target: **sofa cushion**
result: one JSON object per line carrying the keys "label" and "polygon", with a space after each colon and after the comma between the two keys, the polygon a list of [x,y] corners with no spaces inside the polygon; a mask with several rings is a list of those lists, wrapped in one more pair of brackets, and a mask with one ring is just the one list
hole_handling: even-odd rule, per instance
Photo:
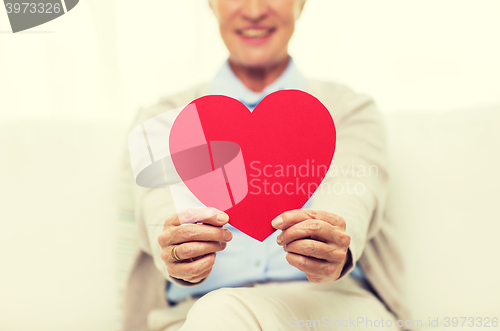
{"label": "sofa cushion", "polygon": [[500,220],[498,208],[500,201],[500,107],[447,112],[407,113],[386,114],[390,145],[391,173],[391,187],[387,208],[387,214],[399,224],[401,233],[400,239],[404,259],[406,263],[406,293],[414,316],[426,320],[430,317],[491,317],[500,315],[500,284],[499,279],[500,269],[496,255],[500,250]]}

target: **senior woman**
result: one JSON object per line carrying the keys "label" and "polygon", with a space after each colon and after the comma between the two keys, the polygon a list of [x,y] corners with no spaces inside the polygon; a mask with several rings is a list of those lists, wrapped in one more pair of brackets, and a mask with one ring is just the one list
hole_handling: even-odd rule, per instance
{"label": "senior woman", "polygon": [[[134,125],[169,110],[182,106],[203,95],[220,94],[236,98],[252,110],[267,94],[284,89],[300,89],[315,95],[329,110],[335,120],[337,132],[337,147],[331,169],[338,169],[336,174],[325,177],[324,184],[343,188],[342,192],[316,192],[302,209],[287,211],[272,221],[272,225],[277,231],[262,243],[252,239],[228,224],[228,215],[223,212],[205,219],[201,223],[181,226],[169,190],[135,188],[135,216],[138,227],[140,248],[130,275],[125,302],[124,330],[285,330],[300,326],[315,330],[327,327],[362,329],[400,329],[408,315],[399,293],[401,262],[393,242],[394,231],[383,212],[388,179],[384,128],[380,114],[371,98],[361,95],[342,85],[305,79],[288,53],[288,44],[306,0],[210,0],[209,4],[219,23],[221,36],[231,54],[212,81],[162,100],[156,105],[139,113]],[[358,169],[376,169],[376,173],[360,174]],[[354,193],[352,187],[360,183],[365,190]]]}

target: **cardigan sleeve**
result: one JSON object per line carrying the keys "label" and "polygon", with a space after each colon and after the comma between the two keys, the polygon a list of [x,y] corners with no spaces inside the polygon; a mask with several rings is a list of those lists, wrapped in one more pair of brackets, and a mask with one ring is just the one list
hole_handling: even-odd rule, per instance
{"label": "cardigan sleeve", "polygon": [[[201,284],[204,280],[198,283],[192,283],[171,277],[168,272],[165,264],[161,257],[162,248],[158,242],[158,238],[163,229],[164,221],[170,216],[177,213],[169,187],[161,188],[146,188],[133,183],[133,202],[134,210],[133,214],[135,219],[137,232],[137,242],[141,250],[152,256],[154,263],[156,267],[167,281],[173,282],[182,287],[187,287]],[[140,110],[136,118],[133,123],[132,128],[140,125],[146,120],[162,113],[178,107],[177,103],[167,100],[163,100],[162,102],[148,109]],[[127,170],[133,179],[132,170],[130,166]],[[126,155],[129,155],[128,150]]]}
{"label": "cardigan sleeve", "polygon": [[347,88],[342,87],[330,103],[326,104],[334,118],[337,133],[335,153],[329,171],[312,199],[311,208],[325,210],[343,217],[346,222],[346,232],[352,238],[348,252],[350,256],[341,274],[340,278],[350,273],[361,256],[366,242],[376,235],[379,230],[388,187],[387,151],[385,129],[382,116],[372,98],[362,94],[358,94]]}

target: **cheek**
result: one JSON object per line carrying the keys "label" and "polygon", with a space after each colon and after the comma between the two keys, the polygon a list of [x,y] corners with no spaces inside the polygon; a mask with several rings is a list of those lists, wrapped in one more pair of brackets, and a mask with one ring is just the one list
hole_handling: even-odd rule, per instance
{"label": "cheek", "polygon": [[293,21],[292,21],[287,24],[283,26],[283,30],[287,43],[293,34],[295,25]]}
{"label": "cheek", "polygon": [[282,47],[289,42],[293,34],[294,30],[294,25],[293,21],[289,21],[287,22],[283,22],[283,23],[280,28],[281,28],[279,34],[279,47]]}
{"label": "cheek", "polygon": [[230,35],[231,30],[229,26],[225,25],[220,25],[219,28],[221,36],[224,40]]}
{"label": "cheek", "polygon": [[235,10],[231,10],[231,8],[224,8],[219,10],[219,18],[218,16],[219,24],[219,28],[221,36],[226,43],[234,43],[235,37],[236,36],[235,31],[236,26],[235,21],[237,14]]}
{"label": "cheek", "polygon": [[233,44],[235,40],[234,35],[235,35],[234,30],[229,22],[225,21],[227,22],[222,22],[219,24],[219,28],[220,34],[222,38],[228,47],[232,44]]}
{"label": "cheek", "polygon": [[231,53],[236,52],[240,49],[242,45],[241,46],[240,41],[238,37],[231,28],[227,27],[221,27],[220,33],[223,40],[227,48]]}
{"label": "cheek", "polygon": [[294,31],[295,25],[295,16],[293,6],[287,2],[287,6],[283,6],[280,8],[276,8],[275,13],[277,13],[278,19],[282,33],[283,38],[287,38],[287,42],[292,35]]}

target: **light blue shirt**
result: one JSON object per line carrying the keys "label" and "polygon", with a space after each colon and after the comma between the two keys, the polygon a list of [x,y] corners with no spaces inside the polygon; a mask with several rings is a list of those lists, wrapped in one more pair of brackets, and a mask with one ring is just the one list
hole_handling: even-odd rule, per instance
{"label": "light blue shirt", "polygon": [[[211,273],[203,283],[194,286],[184,287],[171,283],[166,292],[168,299],[174,302],[182,300],[191,295],[198,294],[203,294],[222,287],[231,287],[253,282],[263,282],[273,280],[296,280],[307,279],[305,273],[290,265],[286,260],[286,253],[281,246],[277,245],[276,239],[281,231],[277,231],[262,242],[257,241],[227,223],[224,227],[230,229],[234,237],[222,252],[217,252],[216,260]],[[255,107],[265,96],[278,90],[291,89],[305,90],[306,80],[295,65],[291,57],[289,63],[282,75],[260,93],[249,90],[234,74],[227,60],[223,65],[210,84],[209,95],[225,95],[237,99],[248,107],[252,112]],[[350,275],[360,277],[365,277],[357,265]],[[309,208],[312,196],[302,208]]]}

